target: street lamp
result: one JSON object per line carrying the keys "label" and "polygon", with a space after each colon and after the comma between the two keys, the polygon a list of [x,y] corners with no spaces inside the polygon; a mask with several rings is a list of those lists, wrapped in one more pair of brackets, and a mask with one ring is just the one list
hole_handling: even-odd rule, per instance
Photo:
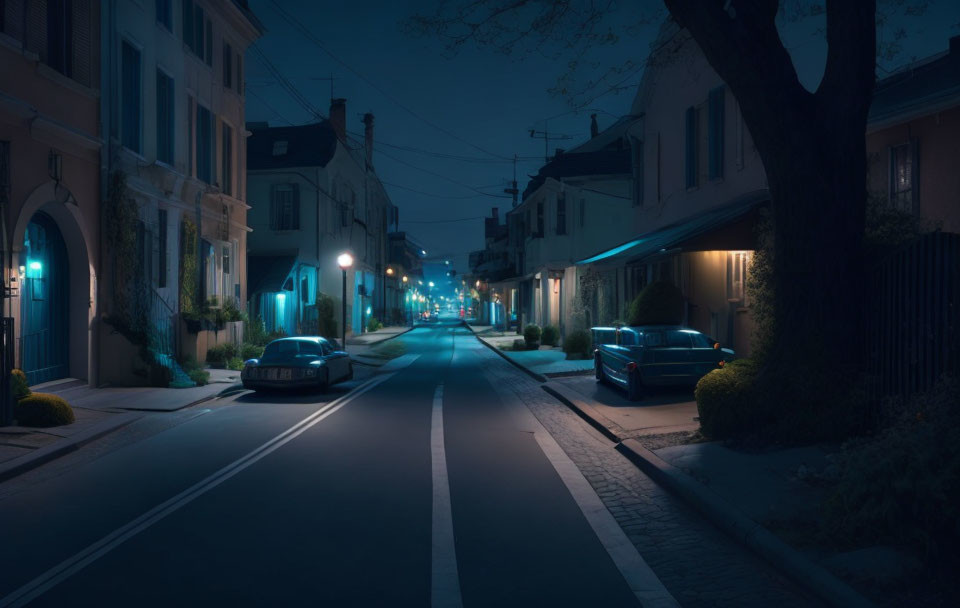
{"label": "street lamp", "polygon": [[407,290],[408,276],[404,275],[402,276],[403,292],[403,305],[404,321],[404,325],[406,324],[407,306]]}
{"label": "street lamp", "polygon": [[383,291],[383,295],[382,299],[383,303],[383,309],[382,313],[384,318],[382,319],[386,324],[387,322],[388,313],[387,308],[387,278],[393,278],[395,273],[394,268],[390,266],[387,266],[384,271]]}
{"label": "street lamp", "polygon": [[353,265],[354,261],[353,257],[350,253],[344,252],[339,255],[336,262],[342,271],[342,348],[346,352],[346,323],[347,315],[346,311],[347,301],[347,270]]}

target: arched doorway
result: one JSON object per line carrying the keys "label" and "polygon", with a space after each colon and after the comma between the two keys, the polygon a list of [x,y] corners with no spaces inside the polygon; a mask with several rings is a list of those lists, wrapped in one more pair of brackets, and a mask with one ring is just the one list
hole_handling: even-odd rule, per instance
{"label": "arched doorway", "polygon": [[20,320],[21,324],[21,366],[31,385],[69,376],[70,333],[68,301],[69,297],[69,268],[64,239],[54,220],[46,213],[38,212],[31,218],[24,235],[24,245],[22,257],[24,270],[24,281],[21,290]]}

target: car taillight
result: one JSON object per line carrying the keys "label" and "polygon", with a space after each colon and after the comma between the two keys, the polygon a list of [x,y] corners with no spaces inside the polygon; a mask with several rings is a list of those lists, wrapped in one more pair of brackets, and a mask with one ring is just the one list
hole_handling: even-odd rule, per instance
{"label": "car taillight", "polygon": [[631,361],[632,362],[628,362],[626,366],[626,370],[629,372],[633,372],[637,368],[637,364],[636,363]]}

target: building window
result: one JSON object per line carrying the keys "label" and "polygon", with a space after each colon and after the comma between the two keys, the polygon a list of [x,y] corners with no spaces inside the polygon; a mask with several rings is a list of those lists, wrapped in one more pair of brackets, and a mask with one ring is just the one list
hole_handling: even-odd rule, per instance
{"label": "building window", "polygon": [[243,56],[239,52],[236,56],[237,69],[236,70],[236,90],[238,94],[243,95]]}
{"label": "building window", "polygon": [[723,177],[724,165],[723,159],[724,143],[724,131],[725,113],[724,109],[725,95],[725,88],[721,86],[710,91],[708,101],[708,179],[719,179]]}
{"label": "building window", "polygon": [[565,193],[559,193],[557,197],[556,234],[558,235],[562,235],[566,234],[566,198]]}
{"label": "building window", "polygon": [[182,4],[183,20],[183,39],[193,54],[212,66],[212,22],[207,18],[203,9],[192,0],[183,0]]}
{"label": "building window", "polygon": [[122,103],[121,142],[124,147],[141,154],[141,101],[141,55],[139,50],[127,42],[123,40],[121,57],[122,81]]}
{"label": "building window", "polygon": [[632,197],[634,206],[642,206],[643,202],[644,174],[644,158],[643,141],[638,138],[631,136],[629,139],[631,151],[633,181],[633,195]]}
{"label": "building window", "polygon": [[167,211],[161,208],[158,212],[158,226],[159,244],[158,267],[158,287],[162,288],[166,287],[167,281],[168,264],[167,257],[168,251],[167,247],[168,229],[167,223],[168,219]]}
{"label": "building window", "polygon": [[205,23],[206,28],[205,29],[206,33],[205,38],[206,45],[205,46],[205,61],[208,66],[212,67],[213,63],[213,44],[212,21],[207,19]]}
{"label": "building window", "polygon": [[915,138],[912,142],[896,146],[890,147],[890,187],[889,191],[890,205],[894,208],[912,214],[916,208],[917,197],[916,186],[917,145]]}
{"label": "building window", "polygon": [[212,167],[213,145],[213,135],[212,114],[208,109],[197,103],[196,122],[196,167],[197,177],[207,183],[213,183]]}
{"label": "building window", "polygon": [[270,230],[299,230],[299,189],[298,184],[290,184],[277,184],[273,186],[271,196],[270,219]]}
{"label": "building window", "polygon": [[743,302],[745,298],[745,283],[748,260],[748,252],[727,252],[727,299],[731,302]]}
{"label": "building window", "polygon": [[696,107],[689,107],[685,113],[685,187],[692,188],[698,186],[698,112]]}
{"label": "building window", "polygon": [[156,152],[157,160],[172,165],[174,161],[174,80],[158,69],[156,75],[157,148]]}
{"label": "building window", "polygon": [[224,43],[223,48],[223,86],[226,88],[233,88],[233,54],[231,46],[227,43]]}
{"label": "building window", "polygon": [[188,95],[187,102],[186,116],[188,117],[187,126],[187,136],[186,138],[188,154],[187,173],[192,177],[196,176],[194,160],[195,155],[194,151],[195,129],[195,118],[194,101],[193,97]]}
{"label": "building window", "polygon": [[541,201],[537,203],[537,237],[544,237],[544,203]]}
{"label": "building window", "polygon": [[232,130],[230,126],[222,122],[221,172],[221,189],[224,194],[232,195],[233,191],[232,167],[233,161]]}
{"label": "building window", "polygon": [[9,203],[11,191],[10,148],[10,141],[0,141],[0,205]]}
{"label": "building window", "polygon": [[73,32],[73,0],[47,0],[47,30],[46,34],[47,50],[46,62],[50,67],[67,76],[72,76],[73,68],[72,62]]}
{"label": "building window", "polygon": [[172,31],[172,0],[156,0],[156,21],[169,31]]}

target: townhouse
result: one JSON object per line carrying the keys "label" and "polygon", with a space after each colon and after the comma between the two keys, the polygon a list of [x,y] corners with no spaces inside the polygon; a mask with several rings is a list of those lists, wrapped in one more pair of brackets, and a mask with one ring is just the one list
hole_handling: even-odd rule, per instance
{"label": "townhouse", "polygon": [[103,281],[110,297],[103,298],[103,316],[115,321],[104,325],[102,338],[108,345],[102,381],[118,384],[138,383],[141,375],[137,339],[122,327],[131,290],[135,289],[147,310],[149,347],[156,361],[180,375],[174,359],[204,359],[207,348],[225,340],[240,342],[240,323],[234,323],[230,332],[198,322],[204,310],[228,307],[242,309],[245,301],[247,221],[244,52],[264,31],[244,0],[197,0],[142,2],[110,0],[103,2],[102,83],[102,119],[104,204],[120,204],[111,197],[132,200],[136,206],[136,226],[120,226],[121,231],[136,231],[137,285],[131,288],[119,263],[128,253],[118,243],[103,243],[113,252]]}
{"label": "townhouse", "polygon": [[0,4],[0,215],[4,289],[3,368],[21,367],[31,384],[72,376],[96,385],[99,371],[96,332],[100,311],[98,293],[103,272],[100,246],[100,156],[102,141],[98,128],[100,93],[100,3],[89,0],[34,2],[23,0],[7,0]]}
{"label": "townhouse", "polygon": [[400,324],[409,324],[420,316],[426,305],[420,300],[423,282],[423,259],[426,254],[423,245],[407,232],[397,231],[388,234],[388,263],[385,271],[386,301],[383,323]]}
{"label": "townhouse", "polygon": [[[365,114],[362,143],[347,134],[345,99],[333,99],[329,119],[315,124],[291,127],[270,127],[265,124],[252,124],[247,166],[250,192],[250,232],[247,253],[250,272],[249,315],[262,320],[267,330],[296,334],[309,331],[315,321],[317,294],[322,293],[334,298],[338,324],[346,305],[348,333],[362,333],[371,316],[383,317],[388,221],[396,211],[373,168],[373,114]],[[343,299],[343,278],[336,258],[345,251],[353,256],[353,265],[347,269],[346,303]]]}

